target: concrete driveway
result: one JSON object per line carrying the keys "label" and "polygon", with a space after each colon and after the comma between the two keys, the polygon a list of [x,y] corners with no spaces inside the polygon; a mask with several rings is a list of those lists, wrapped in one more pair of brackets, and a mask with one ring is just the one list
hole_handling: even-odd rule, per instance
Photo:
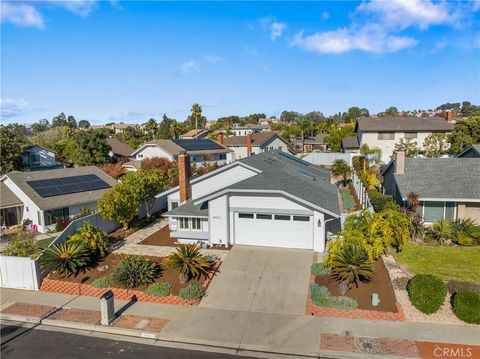
{"label": "concrete driveway", "polygon": [[265,247],[243,246],[238,245],[233,247],[223,262],[219,272],[212,282],[200,305],[202,307],[259,312],[293,314],[304,314],[307,300],[310,271],[312,260],[313,252],[308,250],[299,250]]}

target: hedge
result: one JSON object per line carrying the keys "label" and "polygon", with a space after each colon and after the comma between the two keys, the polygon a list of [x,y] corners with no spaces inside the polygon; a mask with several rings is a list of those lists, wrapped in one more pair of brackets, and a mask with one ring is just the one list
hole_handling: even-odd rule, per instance
{"label": "hedge", "polygon": [[447,292],[447,289],[443,281],[439,278],[433,275],[427,274],[419,274],[412,277],[407,286],[407,289],[411,303],[421,312],[427,314],[432,314],[438,311],[444,303]]}
{"label": "hedge", "polygon": [[460,290],[454,295],[453,302],[453,310],[456,316],[461,320],[468,323],[473,324],[480,324],[480,293],[472,290]]}

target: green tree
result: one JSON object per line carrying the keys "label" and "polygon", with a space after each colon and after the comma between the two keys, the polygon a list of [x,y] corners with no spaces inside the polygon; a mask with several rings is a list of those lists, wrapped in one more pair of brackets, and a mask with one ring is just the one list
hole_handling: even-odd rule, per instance
{"label": "green tree", "polygon": [[425,157],[433,157],[437,158],[446,153],[448,149],[447,136],[445,133],[433,133],[426,137],[424,141],[423,146],[425,150]]}
{"label": "green tree", "polygon": [[191,113],[191,117],[190,119],[192,127],[196,130],[198,130],[198,128],[204,128],[206,121],[204,122],[202,118],[202,110],[201,106],[197,103],[192,104]]}
{"label": "green tree", "polygon": [[144,125],[146,130],[148,131],[150,135],[149,137],[153,139],[154,137],[155,139],[158,129],[158,125],[157,121],[153,118],[150,118]]}
{"label": "green tree", "polygon": [[89,121],[85,120],[80,120],[78,124],[78,128],[83,129],[88,129],[91,125]]}
{"label": "green tree", "polygon": [[41,132],[47,131],[50,127],[49,121],[46,119],[42,119],[37,122],[33,123],[30,127],[33,136]]}
{"label": "green tree", "polygon": [[338,125],[332,124],[328,130],[328,134],[325,138],[325,142],[332,152],[340,152],[342,147],[342,142],[343,138],[355,135],[353,123],[346,126],[339,127]]}
{"label": "green tree", "polygon": [[54,127],[65,126],[70,127],[67,121],[67,119],[65,113],[61,112],[60,114],[52,118],[52,127]]}
{"label": "green tree", "polygon": [[89,221],[85,221],[83,225],[77,229],[76,233],[69,237],[67,241],[79,241],[83,243],[87,248],[89,248],[92,254],[104,256],[108,243],[108,238],[106,234],[100,228],[93,225]]}
{"label": "green tree", "polygon": [[367,166],[366,165],[368,162],[379,163],[381,159],[381,155],[382,153],[381,149],[376,147],[372,148],[369,147],[368,144],[364,143],[360,148],[360,152],[362,159],[362,164],[363,170],[366,170]]}
{"label": "green tree", "polygon": [[164,114],[160,123],[158,127],[158,136],[156,137],[163,139],[171,139],[178,138],[180,134],[181,130],[180,130],[178,122],[174,119],[169,117]]}
{"label": "green tree", "polygon": [[382,117],[395,117],[399,115],[399,112],[397,108],[392,106],[385,110],[385,111],[382,115]]}
{"label": "green tree", "polygon": [[280,121],[286,123],[290,124],[295,123],[299,123],[303,117],[304,116],[300,113],[292,111],[283,111],[280,116]]}
{"label": "green tree", "polygon": [[137,213],[140,207],[140,203],[138,198],[138,194],[135,188],[122,182],[120,182],[106,192],[98,202],[97,207],[102,218],[111,220],[122,224],[124,229],[128,229],[129,224],[133,219]]}
{"label": "green tree", "polygon": [[68,142],[71,138],[73,134],[73,130],[66,126],[60,126],[56,127],[53,127],[45,131],[37,133],[37,134],[29,138],[30,143],[34,144],[50,149],[56,153],[58,157],[63,157],[65,148]]}
{"label": "green tree", "polygon": [[109,158],[108,156],[110,149],[110,147],[107,142],[105,132],[100,130],[87,130],[79,132],[72,137],[72,139],[67,142],[64,152],[66,157],[75,164],[81,166],[101,164],[107,162]]}
{"label": "green tree", "polygon": [[474,105],[467,101],[463,101],[462,104],[461,108],[460,113],[462,116],[479,116],[480,114],[480,106]]}
{"label": "green tree", "polygon": [[15,170],[21,170],[23,165],[23,146],[24,144],[21,139],[18,131],[16,131],[15,126],[11,124],[7,125],[0,125],[0,151],[1,155],[0,166],[0,173],[6,173]]}
{"label": "green tree", "polygon": [[405,156],[408,157],[415,157],[419,155],[420,149],[417,145],[417,144],[416,140],[409,138],[404,138],[402,137],[399,142],[395,145],[395,151],[401,151],[405,152]]}
{"label": "green tree", "polygon": [[67,118],[67,126],[73,129],[77,128],[77,122],[74,116],[70,115]]}
{"label": "green tree", "polygon": [[471,145],[480,143],[480,116],[475,116],[467,119],[460,120],[455,123],[453,132],[448,136],[448,140],[451,145],[451,151],[454,153],[459,153]]}
{"label": "green tree", "polygon": [[338,159],[333,162],[332,170],[332,174],[335,176],[341,176],[343,179],[344,185],[346,186],[347,181],[350,177],[352,173],[351,167],[344,160]]}

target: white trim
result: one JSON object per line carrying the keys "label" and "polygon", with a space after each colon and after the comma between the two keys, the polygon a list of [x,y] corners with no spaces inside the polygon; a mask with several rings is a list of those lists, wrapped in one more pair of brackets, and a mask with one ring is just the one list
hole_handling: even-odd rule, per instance
{"label": "white trim", "polygon": [[[418,200],[421,201],[440,202],[471,202],[480,203],[480,199],[476,199],[452,198],[435,198],[419,197]],[[402,197],[402,200],[405,201],[407,200],[407,197]]]}

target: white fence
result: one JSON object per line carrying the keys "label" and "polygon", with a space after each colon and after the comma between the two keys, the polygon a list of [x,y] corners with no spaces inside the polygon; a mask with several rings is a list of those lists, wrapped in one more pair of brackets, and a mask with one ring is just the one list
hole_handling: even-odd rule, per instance
{"label": "white fence", "polygon": [[352,159],[353,155],[349,153],[327,152],[312,152],[301,158],[304,160],[315,165],[331,166],[335,160],[343,160],[352,166]]}
{"label": "white fence", "polygon": [[366,188],[364,186],[357,175],[355,171],[353,171],[352,182],[354,188],[357,194],[358,200],[359,198],[360,203],[364,209],[367,209],[373,212],[374,210],[370,200],[368,196]]}
{"label": "white fence", "polygon": [[0,281],[1,287],[30,290],[38,290],[40,286],[43,277],[39,265],[39,259],[32,259],[28,257],[20,257],[0,256]]}

